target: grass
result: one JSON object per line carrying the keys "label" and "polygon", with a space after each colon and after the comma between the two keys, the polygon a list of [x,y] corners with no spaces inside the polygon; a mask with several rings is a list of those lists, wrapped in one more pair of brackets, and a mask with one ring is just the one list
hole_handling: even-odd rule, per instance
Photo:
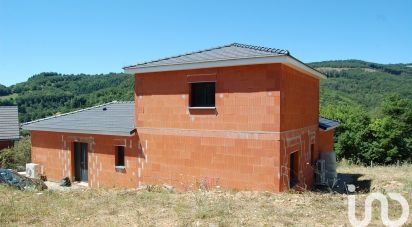
{"label": "grass", "polygon": [[15,93],[8,95],[4,96],[0,96],[0,100],[15,99],[19,96],[18,95],[17,93]]}
{"label": "grass", "polygon": [[[53,191],[49,190],[41,192],[31,191],[19,191],[4,185],[0,185],[0,226],[42,225],[59,226],[73,225],[78,226],[110,226],[129,225],[152,226],[305,226],[350,226],[347,216],[347,199],[346,194],[313,192],[309,191],[301,193],[288,192],[282,193],[216,190],[210,191],[170,192],[162,190],[156,190],[100,189],[82,189],[66,191]],[[372,192],[399,192],[412,204],[412,165],[385,167],[375,167],[345,166],[338,167],[338,172],[350,174],[360,174],[358,181],[371,181],[370,188]],[[388,212],[394,217],[400,213],[397,204],[390,203],[394,208]],[[373,225],[381,225],[378,215],[373,216]],[[359,201],[363,201],[367,194],[358,194]],[[376,214],[378,207],[376,203],[374,208]],[[358,217],[363,215],[363,209],[357,209],[362,211]],[[408,225],[412,226],[411,216]]]}

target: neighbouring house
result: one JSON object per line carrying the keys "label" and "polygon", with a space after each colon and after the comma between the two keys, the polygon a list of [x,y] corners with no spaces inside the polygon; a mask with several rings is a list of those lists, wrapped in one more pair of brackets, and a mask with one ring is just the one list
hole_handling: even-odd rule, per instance
{"label": "neighbouring house", "polygon": [[14,142],[14,141],[19,140],[20,136],[19,135],[19,130],[18,111],[17,106],[0,106],[0,150],[13,146]]}
{"label": "neighbouring house", "polygon": [[340,123],[319,117],[319,82],[326,76],[291,56],[288,51],[234,43],[229,45],[199,51],[125,67],[125,72],[135,76],[135,102],[113,102],[24,124],[24,128],[32,132],[32,162],[40,165],[42,174],[55,181],[67,176],[74,180],[87,182],[92,187],[106,186],[131,187],[154,184],[167,184],[183,190],[187,189],[220,187],[253,190],[282,191],[292,187],[310,188],[314,181],[314,168],[320,152],[333,152],[333,130]]}

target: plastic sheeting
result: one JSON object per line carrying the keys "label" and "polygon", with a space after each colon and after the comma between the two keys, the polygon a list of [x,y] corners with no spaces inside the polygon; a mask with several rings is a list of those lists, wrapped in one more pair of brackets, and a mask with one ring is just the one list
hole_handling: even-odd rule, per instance
{"label": "plastic sheeting", "polygon": [[17,188],[21,190],[29,189],[33,189],[42,190],[47,189],[47,187],[44,183],[44,182],[38,179],[32,179],[25,176],[19,174],[15,171],[8,169],[0,169],[0,183],[4,183]]}

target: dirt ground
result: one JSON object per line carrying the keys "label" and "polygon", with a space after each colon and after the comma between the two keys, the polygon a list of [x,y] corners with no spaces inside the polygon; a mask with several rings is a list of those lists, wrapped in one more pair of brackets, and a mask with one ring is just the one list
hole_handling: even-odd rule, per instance
{"label": "dirt ground", "polygon": [[[294,192],[278,193],[222,190],[179,192],[169,192],[158,187],[151,187],[145,190],[115,189],[92,189],[85,187],[80,187],[75,190],[19,191],[7,186],[0,185],[0,226],[24,226],[28,225],[49,226],[121,226],[125,225],[140,226],[351,226],[347,217],[347,196],[344,191],[334,192],[307,191],[300,193]],[[370,168],[355,166],[342,166],[338,167],[339,177],[357,186],[357,193],[358,218],[363,216],[363,202],[368,192],[398,192],[408,200],[412,211],[412,165],[405,165],[398,167],[376,167]],[[390,201],[391,208],[389,213],[392,219],[400,216],[400,205]],[[379,215],[379,205],[374,203],[374,212],[372,226],[382,226]],[[412,226],[412,216],[410,214],[407,226]]]}

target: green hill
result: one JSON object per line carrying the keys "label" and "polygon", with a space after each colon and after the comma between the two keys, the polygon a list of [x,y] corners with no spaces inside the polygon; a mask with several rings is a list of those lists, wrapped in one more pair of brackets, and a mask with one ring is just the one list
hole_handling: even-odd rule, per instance
{"label": "green hill", "polygon": [[27,81],[8,87],[9,92],[4,92],[3,97],[0,92],[0,105],[8,105],[17,104],[19,108],[19,117],[21,122],[29,121],[60,113],[66,112],[99,104],[116,100],[132,100],[133,96],[134,78],[130,75],[115,73],[96,75],[87,75],[83,74],[77,75],[66,75],[55,73],[41,73],[30,77]]}
{"label": "green hill", "polygon": [[370,111],[374,111],[384,97],[391,93],[398,93],[405,98],[412,99],[412,64],[380,64],[356,60],[343,60],[339,61],[328,61],[312,63],[310,65],[323,72],[329,77],[321,82],[321,106],[325,106],[329,104],[357,104],[365,108]]}
{"label": "green hill", "polygon": [[412,64],[379,64],[355,60],[331,61],[312,63],[312,66],[328,75],[328,79],[321,82],[321,115],[338,120],[342,123],[335,131],[335,150],[339,159],[346,159],[360,163],[371,163],[392,164],[398,162],[412,162],[412,130],[410,126],[412,122]]}

